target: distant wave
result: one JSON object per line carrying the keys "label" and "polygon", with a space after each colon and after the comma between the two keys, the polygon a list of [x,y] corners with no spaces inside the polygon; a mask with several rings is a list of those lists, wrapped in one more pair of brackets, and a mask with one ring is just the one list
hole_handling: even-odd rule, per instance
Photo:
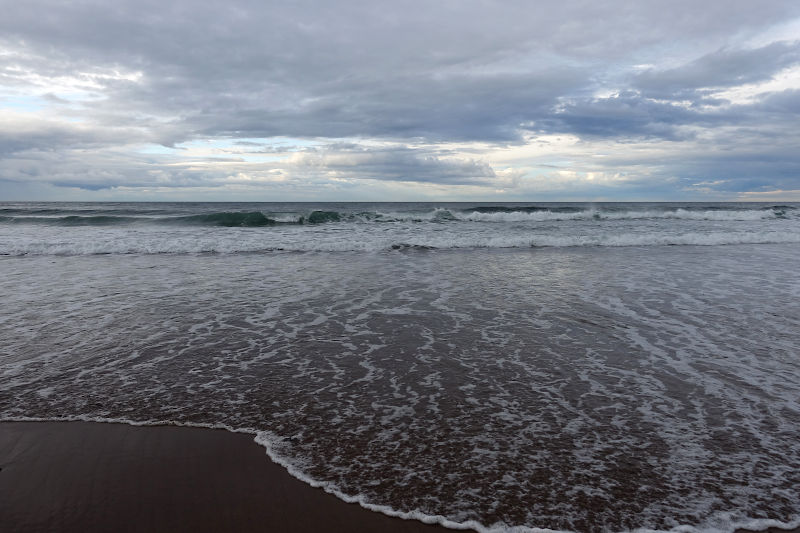
{"label": "distant wave", "polygon": [[722,221],[754,221],[799,216],[796,206],[775,205],[756,208],[718,207],[713,206],[668,208],[645,208],[637,209],[606,207],[602,208],[586,207],[530,206],[517,207],[501,206],[478,206],[464,209],[438,208],[417,212],[384,212],[378,211],[348,212],[317,210],[302,214],[273,213],[258,211],[226,211],[181,215],[170,215],[153,211],[138,213],[130,209],[92,213],[46,209],[0,209],[0,224],[20,224],[66,226],[108,226],[141,224],[152,225],[179,225],[233,227],[267,227],[285,224],[319,224],[340,222],[361,223],[385,223],[400,222],[423,223],[477,222],[506,223],[527,223],[580,220],[605,220],[672,219]]}
{"label": "distant wave", "polygon": [[570,207],[540,206],[511,207],[507,206],[478,206],[460,210],[467,213],[475,212],[480,213],[505,213],[520,212],[525,213],[547,211],[555,213],[570,213],[583,211],[583,209],[579,207]]}
{"label": "distant wave", "polygon": [[[488,206],[478,206],[460,209],[465,213],[473,212],[487,213],[502,212],[532,212],[545,211],[566,213],[598,210],[615,212],[624,211],[637,211],[630,209],[630,204],[617,206],[607,204],[601,208],[591,207],[542,205],[520,206],[508,206],[504,205]],[[690,204],[680,205],[655,205],[648,209],[641,209],[638,211],[651,211],[655,210],[668,211],[680,210],[689,211],[736,211],[746,209],[735,203],[724,205],[699,204],[695,205]],[[790,205],[760,205],[749,209],[753,210],[794,210],[798,208]],[[639,204],[645,206],[651,204]]]}
{"label": "distant wave", "polygon": [[220,213],[202,214],[180,217],[163,218],[158,221],[165,223],[192,224],[231,227],[253,227],[272,226],[278,223],[275,219],[269,218],[260,212],[218,212]]}
{"label": "distant wave", "polygon": [[[261,212],[221,212],[181,216],[164,216],[160,217],[146,216],[90,215],[40,216],[43,214],[37,211],[37,216],[17,216],[0,215],[0,223],[63,226],[109,226],[139,224],[162,225],[190,225],[232,227],[257,227],[272,226],[280,224],[317,224],[342,220],[342,215],[336,212],[322,211],[314,211],[306,216],[294,217],[290,219],[275,217],[269,217]],[[53,215],[62,213],[55,212]]]}
{"label": "distant wave", "polygon": [[49,225],[62,226],[107,226],[127,224],[136,222],[141,219],[135,217],[100,215],[93,215],[91,216],[79,215],[58,216],[0,216],[0,223],[21,224]]}
{"label": "distant wave", "polygon": [[480,210],[459,213],[458,218],[464,220],[490,222],[520,222],[580,220],[603,220],[672,219],[726,221],[737,221],[760,220],[784,217],[787,211],[794,208],[774,209],[714,209],[694,210],[682,208],[667,210],[626,210],[622,211],[593,209],[575,210],[568,208],[561,210],[539,209],[517,210],[493,210],[484,208]]}

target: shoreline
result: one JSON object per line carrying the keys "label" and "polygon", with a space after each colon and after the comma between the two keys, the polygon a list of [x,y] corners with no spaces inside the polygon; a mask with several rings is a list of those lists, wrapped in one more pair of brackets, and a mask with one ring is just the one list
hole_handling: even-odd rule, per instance
{"label": "shoreline", "polygon": [[[268,457],[264,448],[255,442],[251,434],[215,429],[175,426],[137,426],[120,423],[72,421],[0,422],[0,530],[17,532],[66,531],[169,531],[214,532],[221,531],[343,532],[429,533],[451,531],[443,526],[393,517],[361,507],[300,481]],[[789,530],[767,528],[762,531],[800,533],[800,528]],[[746,533],[752,530],[739,529],[736,533]]]}
{"label": "shoreline", "polygon": [[213,532],[229,531],[336,532],[365,532],[429,533],[449,531],[441,526],[387,516],[341,500],[321,489],[314,488],[293,477],[281,466],[269,459],[264,448],[255,442],[252,435],[223,430],[175,426],[136,426],[119,423],[80,422],[0,422],[0,530],[12,532],[70,531],[93,532],[118,531],[160,531]]}

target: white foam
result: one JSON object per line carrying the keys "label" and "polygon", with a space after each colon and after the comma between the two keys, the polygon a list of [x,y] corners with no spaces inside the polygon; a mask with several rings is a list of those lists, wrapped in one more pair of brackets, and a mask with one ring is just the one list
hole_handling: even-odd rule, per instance
{"label": "white foam", "polygon": [[[137,427],[170,426],[223,430],[233,433],[252,434],[255,442],[263,447],[269,459],[286,469],[289,474],[312,487],[321,489],[347,503],[355,503],[368,510],[407,520],[415,520],[428,524],[436,524],[452,530],[473,530],[479,533],[574,533],[569,530],[557,530],[546,528],[498,523],[487,525],[471,520],[460,522],[451,520],[441,515],[430,515],[417,511],[399,511],[388,506],[371,503],[364,495],[351,495],[341,492],[334,483],[320,481],[306,475],[298,464],[286,458],[278,451],[284,444],[283,440],[267,431],[261,431],[250,428],[236,428],[223,424],[186,423],[173,420],[151,420],[143,421],[120,418],[110,418],[85,415],[76,415],[64,417],[26,417],[18,416],[0,417],[0,422],[87,422],[131,425]],[[736,519],[733,512],[717,512],[707,520],[704,526],[680,525],[666,529],[637,528],[631,533],[732,533],[739,529],[761,531],[771,528],[790,530],[800,527],[800,517],[786,522],[770,519]]]}
{"label": "white foam", "polygon": [[[560,249],[416,253],[97,257],[5,259],[4,295],[0,380],[8,395],[6,415],[86,413],[98,421],[121,415],[149,422],[209,422],[199,427],[232,427],[273,440],[269,454],[335,494],[388,514],[489,531],[510,530],[481,517],[501,516],[511,525],[565,527],[587,517],[577,498],[599,498],[610,524],[623,512],[636,524],[667,524],[681,531],[729,531],[728,523],[748,524],[747,510],[772,509],[766,516],[787,519],[785,509],[795,510],[796,490],[789,484],[800,450],[791,438],[793,413],[798,413],[798,383],[790,378],[798,345],[798,318],[791,310],[798,292],[797,246],[747,246],[716,249]],[[628,457],[641,460],[632,478],[641,481],[633,501],[617,497],[611,491],[632,479],[624,475]],[[719,434],[738,443],[733,451],[716,448]],[[546,487],[529,484],[544,472]],[[728,518],[715,512],[728,506]]]}
{"label": "white foam", "polygon": [[449,231],[413,232],[400,228],[393,232],[356,232],[352,233],[322,232],[303,234],[285,234],[245,229],[238,230],[170,233],[164,232],[134,232],[110,230],[102,233],[75,234],[71,240],[65,241],[60,237],[19,238],[0,242],[0,255],[14,256],[37,255],[63,256],[78,255],[244,253],[328,251],[333,252],[359,251],[364,252],[389,250],[397,246],[422,249],[506,248],[544,247],[629,246],[671,246],[680,245],[711,246],[745,244],[800,244],[800,230],[753,229],[693,231],[680,232],[673,229],[654,229],[648,232],[602,231],[591,232],[587,229],[545,233],[528,230],[500,232],[470,231],[453,227]]}
{"label": "white foam", "polygon": [[[182,225],[84,226],[70,227],[16,224],[0,225],[0,256],[48,255],[254,253],[282,251],[380,251],[396,248],[403,249],[505,248],[539,246],[557,247],[608,246],[721,245],[725,244],[800,243],[800,216],[779,217],[770,209],[671,210],[635,209],[618,211],[594,209],[573,212],[541,211],[524,212],[468,213],[439,208],[415,213],[389,212],[371,216],[353,215],[355,221],[336,224],[303,225],[293,224],[250,228]],[[299,217],[295,212],[277,215],[281,221],[292,222]]]}
{"label": "white foam", "polygon": [[635,220],[658,219],[677,219],[701,221],[749,221],[768,220],[777,218],[776,213],[770,210],[688,210],[684,209],[666,210],[605,211],[594,209],[572,212],[563,212],[544,210],[540,210],[528,212],[523,211],[497,212],[485,213],[481,212],[461,213],[454,213],[454,217],[461,220],[488,222],[536,222],[582,220]]}
{"label": "white foam", "polygon": [[636,246],[660,246],[683,245],[708,246],[750,244],[800,243],[800,233],[770,231],[766,232],[725,232],[666,234],[620,234],[565,236],[539,236],[530,240],[530,246],[574,247],[579,246],[613,246],[617,247]]}

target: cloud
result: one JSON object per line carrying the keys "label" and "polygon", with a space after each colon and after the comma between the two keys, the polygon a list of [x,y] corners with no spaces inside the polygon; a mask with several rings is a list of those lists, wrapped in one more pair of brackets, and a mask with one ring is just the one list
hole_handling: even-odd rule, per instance
{"label": "cloud", "polygon": [[[294,146],[262,152],[244,151],[246,155],[269,155],[265,160],[237,157],[211,157],[208,150],[193,148],[162,154],[120,152],[113,148],[47,150],[30,146],[0,162],[3,179],[6,183],[37,183],[87,191],[111,190],[121,188],[147,189],[166,187],[177,189],[208,188],[224,192],[225,188],[233,186],[263,195],[266,188],[279,188],[284,192],[304,193],[308,186],[321,186],[334,181],[338,187],[385,181],[425,184],[483,186],[493,186],[499,180],[492,167],[484,161],[421,148],[412,149],[401,145],[373,146],[335,143],[319,147],[299,148]],[[220,152],[243,153],[233,149],[219,149]]]}
{"label": "cloud", "polygon": [[592,98],[568,100],[564,102],[548,117],[536,123],[543,130],[549,132],[567,132],[581,137],[622,138],[634,139],[653,138],[668,140],[682,139],[693,134],[686,126],[712,123],[717,118],[713,115],[702,113],[670,102],[658,101],[647,98],[635,91],[626,91],[606,98]]}
{"label": "cloud", "polygon": [[367,179],[412,182],[427,182],[445,184],[491,185],[496,175],[493,169],[485,162],[453,158],[443,158],[436,155],[402,147],[368,149],[356,146],[334,146],[321,151],[313,150],[296,153],[289,161],[289,166],[297,171],[318,170],[343,179]]}
{"label": "cloud", "polygon": [[[696,161],[710,177],[730,173],[729,187],[773,185],[793,190],[790,162],[782,157],[797,145],[789,124],[797,118],[796,86],[770,82],[800,63],[800,43],[767,39],[769,29],[800,17],[800,6],[792,1],[670,2],[595,2],[575,1],[486,3],[478,0],[454,3],[357,1],[269,3],[243,0],[218,5],[180,0],[169,2],[28,1],[4,10],[0,28],[0,180],[66,184],[87,190],[127,187],[222,188],[238,180],[306,190],[316,186],[322,198],[325,183],[416,183],[423,194],[427,185],[496,189],[507,175],[516,175],[519,188],[547,174],[554,184],[567,183],[538,169],[571,166],[577,183],[593,190],[586,171],[614,177],[625,170],[612,167],[616,159],[594,160],[591,155],[611,143],[615,151],[629,149],[632,160],[623,168],[650,169],[641,176],[678,176],[677,184],[706,181],[680,159]],[[221,153],[174,149],[162,158],[142,151],[151,145],[184,148],[200,141],[227,143],[230,149],[258,144],[241,159],[209,160]],[[509,146],[525,150],[538,139],[558,134],[578,141],[510,163],[491,157]],[[753,157],[740,167],[725,162],[744,147]],[[663,159],[637,148],[660,142]],[[754,150],[762,137],[776,139],[773,149]],[[624,187],[645,187],[645,181],[626,180]],[[664,193],[662,183],[649,182],[655,195]],[[746,178],[736,168],[748,168],[759,175]],[[730,96],[750,86],[747,99]],[[253,159],[259,152],[282,160]],[[704,150],[715,157],[694,158]]]}
{"label": "cloud", "polygon": [[669,99],[695,98],[698,90],[714,88],[724,88],[767,80],[786,67],[800,63],[800,41],[793,42],[776,42],[759,48],[751,49],[746,48],[734,49],[727,47],[704,55],[692,61],[674,68],[664,69],[650,68],[637,75],[634,80],[634,85],[651,97]]}
{"label": "cloud", "polygon": [[121,128],[103,125],[91,125],[48,118],[42,114],[24,113],[0,110],[0,157],[32,151],[55,152],[64,149],[93,149],[145,142],[150,138],[147,134],[134,128]]}

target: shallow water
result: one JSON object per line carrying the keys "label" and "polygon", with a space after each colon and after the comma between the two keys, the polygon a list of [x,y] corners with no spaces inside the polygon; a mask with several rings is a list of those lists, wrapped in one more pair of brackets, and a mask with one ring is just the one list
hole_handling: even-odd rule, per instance
{"label": "shallow water", "polygon": [[[782,244],[603,246],[425,249],[234,253],[123,253],[8,256],[0,259],[4,308],[0,321],[0,418],[79,418],[214,425],[257,432],[273,456],[299,476],[388,511],[500,529],[519,526],[585,531],[664,530],[683,525],[699,530],[728,530],[760,518],[796,524],[800,514],[800,388],[797,378],[800,349],[800,245]],[[753,224],[779,225],[786,220],[763,214],[756,222],[658,218],[616,227],[616,234],[662,225],[662,234],[680,235],[682,224],[694,224],[692,231],[758,232]],[[342,241],[348,226],[380,232],[380,223],[292,224],[314,238]],[[226,231],[234,249],[240,231],[264,235],[275,228],[187,228],[200,240],[209,232]],[[435,241],[437,232],[460,234],[446,223],[415,232]],[[591,220],[610,239],[619,220]],[[49,226],[63,241],[90,242],[68,231]],[[133,240],[135,228],[113,226]],[[779,230],[793,236],[792,219]]]}

